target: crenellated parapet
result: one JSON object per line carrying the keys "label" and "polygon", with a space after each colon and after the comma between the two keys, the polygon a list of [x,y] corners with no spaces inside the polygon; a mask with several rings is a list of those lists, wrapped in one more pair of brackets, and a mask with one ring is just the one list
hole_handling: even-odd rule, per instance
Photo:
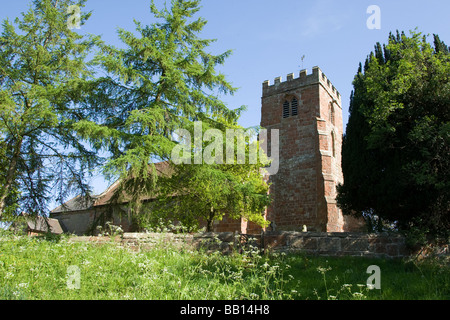
{"label": "crenellated parapet", "polygon": [[334,98],[337,105],[341,108],[341,96],[329,79],[326,76],[318,66],[312,68],[312,73],[308,75],[306,69],[301,70],[298,77],[296,79],[294,73],[291,73],[286,76],[286,81],[283,81],[282,77],[276,77],[272,85],[269,80],[263,81],[263,97],[265,97],[280,93],[280,92],[293,90],[295,88],[299,88],[304,86],[308,86],[318,84],[322,85],[325,90]]}

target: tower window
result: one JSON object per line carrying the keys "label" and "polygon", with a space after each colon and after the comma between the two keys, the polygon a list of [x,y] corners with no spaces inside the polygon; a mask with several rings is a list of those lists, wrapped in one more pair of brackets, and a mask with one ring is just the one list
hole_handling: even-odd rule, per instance
{"label": "tower window", "polygon": [[333,102],[330,103],[329,112],[329,120],[332,125],[335,125],[335,113],[334,106]]}
{"label": "tower window", "polygon": [[333,131],[331,133],[331,146],[332,156],[335,157],[336,157],[336,150],[335,139],[335,135]]}
{"label": "tower window", "polygon": [[285,101],[283,105],[283,118],[288,118],[290,113],[289,110],[289,105],[290,105],[288,101]]}
{"label": "tower window", "polygon": [[294,96],[290,102],[287,100],[284,101],[283,106],[283,118],[287,118],[291,116],[297,116],[298,114],[298,110],[299,102]]}
{"label": "tower window", "polygon": [[291,103],[292,111],[292,116],[297,116],[298,114],[298,100],[295,98],[294,97]]}

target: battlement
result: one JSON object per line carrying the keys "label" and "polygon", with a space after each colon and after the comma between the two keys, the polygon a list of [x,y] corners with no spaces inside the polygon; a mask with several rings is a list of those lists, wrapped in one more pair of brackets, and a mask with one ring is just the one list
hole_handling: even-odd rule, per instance
{"label": "battlement", "polygon": [[294,78],[294,73],[287,74],[286,81],[283,82],[281,76],[274,79],[274,84],[271,85],[269,80],[263,81],[263,97],[272,95],[280,92],[281,91],[286,91],[303,86],[320,83],[336,100],[339,106],[341,105],[341,95],[332,84],[330,80],[326,76],[319,67],[316,66],[312,68],[312,73],[308,75],[306,69],[301,70],[298,78]]}

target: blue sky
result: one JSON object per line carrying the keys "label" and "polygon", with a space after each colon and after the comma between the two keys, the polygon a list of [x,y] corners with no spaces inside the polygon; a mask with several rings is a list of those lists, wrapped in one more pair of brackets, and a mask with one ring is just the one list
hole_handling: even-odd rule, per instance
{"label": "blue sky", "polygon": [[[249,110],[241,117],[241,125],[247,127],[259,124],[262,84],[265,79],[272,82],[275,77],[282,76],[284,80],[288,73],[294,72],[297,78],[300,69],[308,69],[308,74],[313,66],[319,66],[341,94],[344,120],[344,129],[348,119],[349,98],[352,88],[352,81],[358,67],[359,62],[363,62],[374,46],[376,42],[386,43],[389,32],[398,30],[407,32],[416,28],[425,34],[438,34],[443,41],[450,46],[450,1],[445,0],[411,1],[352,0],[340,1],[325,0],[313,1],[291,0],[202,0],[202,8],[197,15],[204,17],[208,22],[201,37],[218,39],[210,49],[211,53],[220,53],[232,48],[233,54],[220,70],[227,75],[228,80],[239,89],[235,95],[222,97],[231,109],[246,104]],[[92,18],[78,31],[102,35],[106,42],[120,46],[116,31],[118,27],[134,31],[133,18],[150,25],[155,20],[150,13],[149,6],[150,0],[88,0],[87,10],[93,10]],[[0,0],[0,21],[8,17],[12,20],[28,8],[29,0]],[[371,4],[380,7],[381,29],[369,29],[365,23],[371,15],[366,10]],[[96,183],[95,192],[104,191],[105,184]],[[159,8],[165,3],[161,0],[154,0]],[[303,66],[300,58],[305,55]]]}

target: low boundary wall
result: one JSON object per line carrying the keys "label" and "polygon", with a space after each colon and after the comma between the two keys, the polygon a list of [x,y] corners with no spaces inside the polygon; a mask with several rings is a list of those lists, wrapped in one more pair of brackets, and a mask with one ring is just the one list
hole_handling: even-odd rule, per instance
{"label": "low boundary wall", "polygon": [[274,232],[276,233],[266,232],[263,236],[263,240],[265,248],[286,251],[300,251],[308,254],[330,256],[357,256],[374,257],[401,258],[409,255],[405,242],[404,237],[398,234],[388,233],[370,234],[364,233],[334,232],[330,233],[310,232]]}
{"label": "low boundary wall", "polygon": [[225,253],[230,252],[234,248],[239,249],[247,245],[251,245],[264,250],[279,252],[299,252],[312,255],[333,256],[356,256],[390,258],[401,258],[409,255],[403,236],[391,233],[370,234],[362,233],[345,233],[301,232],[282,231],[278,232],[265,232],[258,235],[243,235],[233,232],[191,234],[155,233],[125,233],[114,238],[108,237],[72,237],[70,241],[84,241],[102,243],[114,241],[120,245],[137,251],[148,250],[157,247],[162,247],[169,245],[192,250],[202,248],[213,251],[218,250]]}

